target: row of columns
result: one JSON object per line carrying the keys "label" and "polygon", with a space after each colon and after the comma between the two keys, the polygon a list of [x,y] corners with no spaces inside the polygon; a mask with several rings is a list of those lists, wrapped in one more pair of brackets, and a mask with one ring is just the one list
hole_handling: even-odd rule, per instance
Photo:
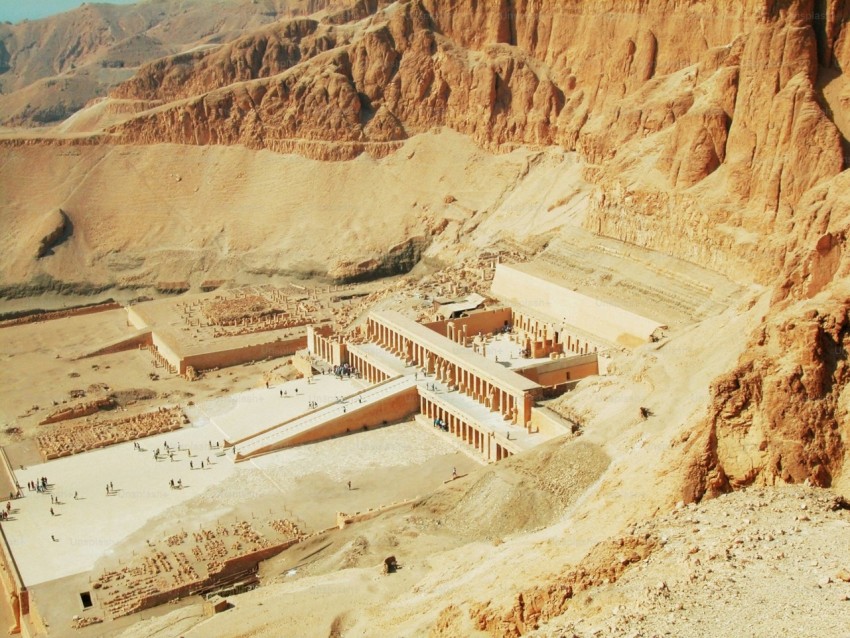
{"label": "row of columns", "polygon": [[523,395],[517,396],[494,385],[479,376],[472,371],[446,360],[422,345],[416,343],[387,326],[381,324],[370,319],[367,325],[367,336],[372,339],[379,345],[389,350],[409,363],[423,369],[429,374],[434,374],[437,380],[471,397],[491,410],[500,412],[503,418],[510,420],[515,424],[526,426],[527,414],[525,403],[529,400]]}
{"label": "row of columns", "polygon": [[333,362],[333,354],[331,340],[328,338],[323,336],[317,332],[313,332],[313,354],[323,360],[329,363]]}
{"label": "row of columns", "polygon": [[542,341],[551,340],[553,345],[563,344],[565,350],[579,354],[585,354],[598,351],[598,346],[592,345],[589,341],[568,335],[560,334],[555,325],[527,317],[521,313],[513,312],[512,323],[515,328],[533,337],[533,341]]}
{"label": "row of columns", "polygon": [[500,444],[494,441],[492,433],[483,432],[452,412],[436,404],[420,395],[420,412],[432,421],[438,418],[446,424],[450,433],[473,447],[487,459],[498,461],[511,455],[510,451]]}
{"label": "row of columns", "polygon": [[359,355],[349,349],[349,360],[351,365],[359,372],[360,376],[372,384],[380,383],[389,378],[388,374]]}

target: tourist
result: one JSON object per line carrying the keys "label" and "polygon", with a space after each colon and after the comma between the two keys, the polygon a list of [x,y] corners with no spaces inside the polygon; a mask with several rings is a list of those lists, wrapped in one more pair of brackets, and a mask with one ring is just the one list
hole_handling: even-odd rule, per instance
{"label": "tourist", "polygon": [[190,460],[190,469],[194,469],[193,464],[192,460],[191,462]]}
{"label": "tourist", "polygon": [[349,479],[347,483],[348,487],[349,492],[352,488],[351,486],[351,482]]}
{"label": "tourist", "polygon": [[51,534],[51,538],[53,542],[58,542],[55,536]]}
{"label": "tourist", "polygon": [[457,478],[457,472],[456,467],[453,467],[452,470],[452,478],[453,480]]}
{"label": "tourist", "polygon": [[78,500],[78,493],[76,490],[74,493],[74,499],[77,500]]}
{"label": "tourist", "polygon": [[52,507],[51,506],[50,511],[51,516],[55,516],[55,513]]}

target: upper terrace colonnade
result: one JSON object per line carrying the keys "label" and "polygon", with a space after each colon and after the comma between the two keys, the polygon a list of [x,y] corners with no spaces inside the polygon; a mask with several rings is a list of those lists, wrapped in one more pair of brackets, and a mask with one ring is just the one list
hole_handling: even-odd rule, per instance
{"label": "upper terrace colonnade", "polygon": [[530,423],[532,406],[541,389],[539,385],[489,359],[477,354],[430,329],[413,321],[394,311],[373,311],[369,316],[366,326],[366,337],[392,352],[407,362],[435,375],[438,380],[470,396],[493,411],[499,411],[504,418],[524,427]]}

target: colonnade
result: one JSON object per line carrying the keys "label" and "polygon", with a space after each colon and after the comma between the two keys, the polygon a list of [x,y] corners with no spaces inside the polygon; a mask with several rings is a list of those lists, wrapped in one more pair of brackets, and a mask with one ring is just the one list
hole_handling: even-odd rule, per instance
{"label": "colonnade", "polygon": [[391,375],[372,363],[367,359],[359,354],[354,348],[349,348],[348,353],[349,364],[355,368],[359,372],[360,377],[372,384],[380,383],[390,378]]}
{"label": "colonnade", "polygon": [[499,461],[513,454],[509,449],[496,441],[494,433],[483,431],[467,421],[455,412],[444,407],[432,401],[428,398],[420,394],[420,412],[431,421],[438,419],[445,424],[449,432],[474,448],[489,460]]}
{"label": "colonnade", "polygon": [[[404,360],[409,365],[415,365],[429,374],[433,374],[438,381],[471,397],[494,412],[499,412],[503,418],[526,428],[530,420],[533,398],[528,391],[501,383],[486,374],[482,374],[473,362],[462,362],[460,357],[449,357],[437,351],[433,344],[422,343],[407,336],[397,329],[378,320],[373,316],[367,320],[367,338]],[[449,342],[450,340],[432,331],[427,340]],[[463,353],[470,357],[478,357],[483,364],[497,365],[473,353]],[[519,383],[524,383],[528,380],[515,374]]]}
{"label": "colonnade", "polygon": [[332,331],[329,326],[316,326],[310,325],[307,329],[308,352],[313,355],[329,363],[333,362],[333,350],[331,338]]}
{"label": "colonnade", "polygon": [[514,329],[523,332],[537,342],[551,341],[550,349],[554,350],[558,344],[562,344],[564,350],[578,354],[586,354],[598,351],[598,345],[591,343],[588,339],[566,333],[551,323],[527,316],[520,312],[514,311],[512,317],[512,324]]}
{"label": "colonnade", "polygon": [[332,362],[333,356],[331,342],[328,338],[323,337],[320,335],[316,335],[314,342],[315,355],[321,359],[328,362]]}

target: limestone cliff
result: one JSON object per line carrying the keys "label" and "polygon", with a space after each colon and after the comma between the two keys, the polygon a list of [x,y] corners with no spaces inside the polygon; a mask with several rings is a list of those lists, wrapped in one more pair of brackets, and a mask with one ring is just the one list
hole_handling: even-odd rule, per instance
{"label": "limestone cliff", "polygon": [[[793,208],[807,189],[843,170],[842,136],[819,97],[818,76],[824,69],[836,69],[847,54],[845,4],[834,8],[826,37],[816,22],[814,1],[721,3],[710,12],[691,3],[657,0],[647,3],[526,2],[460,3],[443,0],[407,0],[394,3],[363,1],[325,17],[282,22],[212,52],[203,51],[158,61],[113,92],[114,97],[178,101],[112,130],[123,142],[162,140],[184,143],[242,143],[251,147],[292,150],[298,141],[377,143],[398,140],[435,126],[447,126],[472,136],[482,147],[497,151],[517,144],[558,145],[580,152],[589,163],[611,165],[615,174],[636,167],[654,191],[684,193],[719,171],[720,195],[711,199],[736,207],[755,204],[761,210],[780,213]],[[588,220],[588,228],[628,240],[643,229],[623,226],[611,206],[601,206]],[[649,173],[636,165],[636,156],[657,160]],[[708,245],[721,240],[711,224],[704,228]],[[703,192],[681,203],[697,205],[705,213]]]}
{"label": "limestone cliff", "polygon": [[762,325],[751,335],[749,348],[733,370],[717,379],[711,386],[712,402],[708,416],[689,445],[688,456],[692,469],[686,473],[684,496],[695,499],[751,484],[807,481],[818,486],[830,486],[847,471],[850,454],[850,371],[847,364],[850,336],[850,256],[847,245],[848,225],[848,172],[808,194],[798,214],[802,222],[802,243],[789,242],[790,254],[774,294],[773,304]]}

